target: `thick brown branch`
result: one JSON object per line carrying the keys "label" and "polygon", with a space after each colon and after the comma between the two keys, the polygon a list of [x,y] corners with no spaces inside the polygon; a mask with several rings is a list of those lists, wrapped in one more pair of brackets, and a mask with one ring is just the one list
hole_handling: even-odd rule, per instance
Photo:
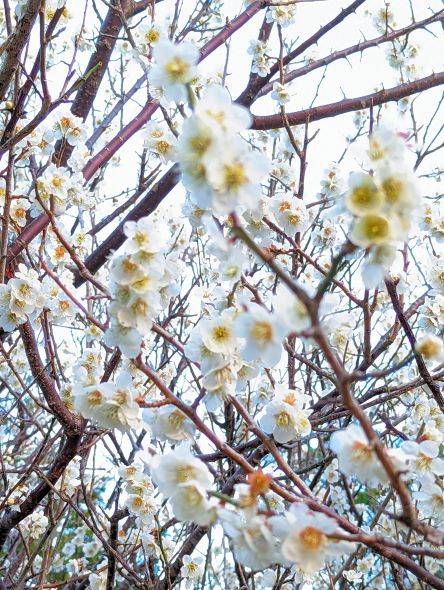
{"label": "thick brown branch", "polygon": [[19,57],[28,40],[37,15],[42,5],[42,0],[29,0],[24,10],[23,15],[18,24],[13,34],[7,40],[1,49],[2,59],[2,65],[0,69],[0,100],[3,100],[7,92],[9,85],[15,74],[18,68],[20,61]]}
{"label": "thick brown branch", "polygon": [[73,414],[68,410],[58,394],[53,380],[48,373],[41,359],[36,338],[29,321],[20,326],[20,332],[31,371],[42,392],[49,407],[62,425],[65,431],[69,435],[77,434],[82,430],[83,424],[83,420]]}
{"label": "thick brown branch", "polygon": [[[399,100],[407,96],[444,84],[444,72],[440,72],[423,78],[391,88],[356,98],[347,99],[337,102],[319,106],[291,113],[287,113],[287,118],[290,125],[295,125],[314,121],[332,117],[342,114],[372,107],[378,105]],[[252,128],[258,130],[263,130],[274,129],[284,127],[284,122],[280,113],[266,116],[255,116],[253,122]]]}

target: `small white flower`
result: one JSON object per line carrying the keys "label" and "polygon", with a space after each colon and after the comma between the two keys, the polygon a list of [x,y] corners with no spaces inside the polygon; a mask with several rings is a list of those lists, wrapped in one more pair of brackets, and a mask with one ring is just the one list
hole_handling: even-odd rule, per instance
{"label": "small white flower", "polygon": [[112,322],[104,337],[104,342],[109,346],[113,348],[118,346],[123,354],[128,358],[136,358],[140,352],[140,349],[143,339],[140,333],[134,328],[123,326],[115,322]]}
{"label": "small white flower", "polygon": [[286,559],[295,563],[303,572],[312,573],[321,569],[325,566],[325,562],[330,560],[339,555],[351,553],[355,549],[355,544],[345,541],[338,541],[328,536],[340,531],[335,521],[323,514],[310,511],[304,503],[292,505],[284,517],[278,516],[270,518],[273,531],[282,541],[282,553]]}
{"label": "small white flower", "polygon": [[429,517],[433,516],[440,523],[442,523],[444,519],[444,487],[442,477],[440,481],[440,485],[434,483],[433,479],[425,478],[422,482],[421,490],[413,493],[413,497],[417,500],[422,511]]}
{"label": "small white flower", "polygon": [[239,315],[235,321],[235,330],[238,336],[244,339],[244,343],[241,352],[242,357],[247,361],[254,361],[259,360],[267,367],[272,367],[278,363],[281,357],[282,351],[282,342],[286,332],[286,327],[281,318],[268,312],[259,306],[254,306],[252,309]]}
{"label": "small white flower", "polygon": [[383,468],[377,457],[372,445],[368,441],[363,430],[358,425],[350,424],[346,429],[333,433],[330,443],[330,448],[338,456],[339,468],[343,473],[349,476],[356,476],[362,481],[370,483],[384,481],[388,479]]}
{"label": "small white flower", "polygon": [[136,221],[129,221],[124,224],[124,232],[127,238],[125,246],[127,252],[133,254],[133,253],[142,252],[146,254],[154,254],[160,252],[165,246],[165,233],[163,226],[154,221],[147,216]]}
{"label": "small white flower", "polygon": [[164,163],[175,159],[177,142],[176,138],[171,131],[164,130],[160,125],[155,122],[151,122],[146,125],[145,131],[146,135],[145,140],[145,146],[151,151],[159,156]]}
{"label": "small white flower", "polygon": [[303,200],[286,195],[280,195],[274,198],[271,204],[271,209],[273,212],[277,222],[281,229],[292,236],[298,232],[303,232],[307,229],[310,220],[308,211]]}
{"label": "small white flower", "polygon": [[180,571],[182,576],[186,579],[186,587],[189,588],[193,587],[198,579],[202,576],[203,572],[203,560],[201,556],[192,557],[189,555],[184,555],[182,562],[183,564]]}
{"label": "small white flower", "polygon": [[270,526],[265,516],[259,514],[247,517],[243,514],[226,509],[219,509],[218,514],[225,532],[230,538],[233,545],[234,553],[237,560],[243,565],[250,568],[255,571],[264,569],[274,564],[282,561],[279,549],[279,541],[273,534]]}
{"label": "small white flower", "polygon": [[154,45],[153,52],[153,58],[155,62],[148,75],[150,85],[162,89],[168,99],[177,102],[186,100],[187,96],[186,91],[186,85],[190,84],[197,76],[197,70],[196,66],[199,56],[199,50],[194,44],[186,42],[179,44],[174,44],[165,38]]}
{"label": "small white flower", "polygon": [[260,419],[260,427],[268,434],[272,434],[277,442],[282,443],[286,443],[292,440],[308,435],[311,431],[311,425],[306,412],[302,409],[305,402],[305,396],[294,390],[278,391],[272,401],[265,406],[264,411]]}
{"label": "small white flower", "polygon": [[286,104],[290,101],[290,95],[285,85],[279,83],[278,81],[273,84],[273,90],[271,94],[271,98],[277,102],[280,106],[284,106]]}
{"label": "small white flower", "polygon": [[219,318],[205,319],[200,322],[200,330],[204,346],[213,353],[229,355],[234,353],[237,346],[237,339],[234,331],[233,320],[233,314],[229,311],[224,311]]}
{"label": "small white flower", "polygon": [[210,474],[205,464],[201,461],[192,455],[188,444],[183,443],[175,448],[172,452],[156,456],[153,460],[151,466],[152,475],[160,490],[165,495],[170,496],[177,492],[180,484],[195,482],[201,485],[203,489],[209,489],[211,484]]}
{"label": "small white flower", "polygon": [[364,283],[367,289],[376,289],[383,281],[394,261],[396,257],[396,248],[390,244],[383,244],[372,248],[368,258],[363,265],[361,272]]}
{"label": "small white flower", "polygon": [[439,453],[439,445],[437,442],[429,440],[425,440],[419,443],[412,441],[406,441],[402,443],[401,448],[407,456],[408,465],[414,475],[420,475],[427,473],[440,476],[444,475],[444,460],[438,457]]}
{"label": "small white flower", "polygon": [[78,412],[87,418],[95,419],[102,428],[116,428],[124,431],[134,428],[138,428],[140,424],[141,411],[138,405],[134,400],[134,392],[131,375],[123,372],[118,377],[115,384],[110,382],[96,384],[88,387],[84,387],[78,386],[74,388],[74,405]]}
{"label": "small white flower", "polygon": [[215,127],[224,132],[237,133],[249,128],[252,122],[252,116],[247,109],[232,102],[230,95],[227,89],[218,85],[212,84],[206,88],[196,106],[195,111],[196,115],[204,122],[211,127]]}
{"label": "small white flower", "polygon": [[378,165],[382,164],[383,165],[388,161],[397,161],[401,160],[405,152],[405,143],[401,136],[388,129],[381,127],[377,127],[369,137],[369,145],[367,154],[372,163]]}
{"label": "small white flower", "polygon": [[351,241],[358,246],[365,248],[374,245],[388,245],[399,237],[399,231],[397,231],[394,225],[395,221],[385,215],[377,213],[372,213],[359,217],[356,221],[350,236]]}
{"label": "small white flower", "polygon": [[159,440],[164,440],[168,439],[178,441],[186,440],[192,438],[195,430],[195,426],[187,416],[180,410],[172,406],[164,406],[157,409],[146,409],[142,411],[143,418],[150,426],[153,437]]}
{"label": "small white flower", "polygon": [[442,362],[444,359],[444,343],[442,339],[432,334],[430,334],[422,337],[417,340],[415,347],[416,352],[422,355],[427,362],[434,363]]}
{"label": "small white flower", "polygon": [[384,202],[384,197],[383,193],[376,183],[372,176],[360,172],[358,173],[351,173],[349,181],[349,190],[346,195],[345,199],[345,203],[348,209],[354,214],[360,216],[380,211]]}
{"label": "small white flower", "polygon": [[156,542],[154,536],[150,533],[146,531],[142,531],[140,535],[140,539],[142,543],[143,548],[147,557],[158,557],[162,554],[160,548]]}
{"label": "small white flower", "polygon": [[181,520],[194,522],[202,526],[206,526],[214,520],[216,515],[214,502],[207,499],[207,494],[212,484],[209,471],[204,463],[192,455],[188,444],[182,444],[170,452],[152,459],[151,469],[154,480],[163,494],[170,497],[175,515]]}
{"label": "small white flower", "polygon": [[287,27],[294,22],[296,15],[296,5],[283,5],[279,6],[270,6],[267,13],[266,18],[267,22],[271,23],[274,22],[283,27]]}
{"label": "small white flower", "polygon": [[207,166],[207,174],[208,180],[214,192],[212,205],[216,214],[227,214],[233,211],[239,206],[244,209],[255,209],[258,205],[261,193],[260,182],[267,174],[269,170],[269,162],[265,155],[255,152],[250,152],[240,140],[234,140],[220,157]]}
{"label": "small white flower", "polygon": [[343,573],[344,578],[345,578],[350,582],[359,582],[362,580],[363,574],[354,570],[345,570]]}

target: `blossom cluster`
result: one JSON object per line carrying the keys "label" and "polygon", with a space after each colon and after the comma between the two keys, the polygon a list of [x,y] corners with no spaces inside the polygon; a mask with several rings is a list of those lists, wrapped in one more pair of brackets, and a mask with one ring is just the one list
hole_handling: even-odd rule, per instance
{"label": "blossom cluster", "polygon": [[109,307],[111,322],[105,336],[106,343],[110,346],[118,346],[127,357],[133,358],[138,355],[144,338],[148,336],[154,319],[162,308],[162,303],[175,293],[173,279],[178,271],[178,266],[174,254],[166,255],[166,232],[147,218],[143,218],[136,222],[125,222],[124,231],[126,236],[125,253],[119,253],[114,256],[110,271],[112,302]]}
{"label": "blossom cluster", "polygon": [[238,134],[250,127],[251,117],[247,110],[232,103],[228,91],[220,86],[210,85],[196,105],[194,111],[185,121],[178,141],[177,158],[182,170],[182,182],[191,195],[191,200],[201,209],[213,211],[217,214],[227,214],[238,208],[243,209],[256,209],[261,192],[260,180],[266,176],[269,166],[265,157],[260,153],[251,151]]}
{"label": "blossom cluster", "polygon": [[[27,321],[34,322],[45,308],[53,320],[69,323],[72,319],[76,312],[75,307],[70,297],[47,275],[42,281],[35,270],[20,263],[14,276],[7,284],[0,285],[0,327],[6,332],[11,332]],[[72,283],[72,278],[66,275],[66,283]]]}
{"label": "blossom cluster", "polygon": [[409,173],[405,166],[406,150],[404,139],[388,130],[379,129],[370,134],[367,155],[371,168],[369,173],[358,172],[350,175],[349,189],[345,197],[345,206],[355,217],[350,237],[351,242],[362,248],[370,248],[369,259],[365,266],[364,279],[368,288],[376,287],[393,262],[396,252],[396,245],[408,238],[413,217],[419,208],[420,200],[415,180]]}

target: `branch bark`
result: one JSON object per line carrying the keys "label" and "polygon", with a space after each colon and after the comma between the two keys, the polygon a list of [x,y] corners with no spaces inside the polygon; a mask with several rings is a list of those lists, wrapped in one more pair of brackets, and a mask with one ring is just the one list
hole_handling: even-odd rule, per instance
{"label": "branch bark", "polygon": [[0,101],[4,99],[11,81],[19,66],[21,53],[29,39],[36,17],[42,5],[42,0],[29,0],[24,10],[23,15],[18,24],[15,30],[5,43],[1,49],[1,54],[3,55],[2,64],[0,71]]}
{"label": "branch bark", "polygon": [[[395,87],[359,97],[344,100],[291,113],[287,113],[287,118],[290,125],[295,125],[314,121],[332,117],[342,114],[372,107],[390,102],[397,101],[403,98],[423,91],[444,84],[444,72],[438,72],[412,82],[399,85]],[[281,114],[273,114],[275,115],[258,116],[254,116],[253,121],[252,129],[261,130],[275,129],[284,127],[284,122]]]}

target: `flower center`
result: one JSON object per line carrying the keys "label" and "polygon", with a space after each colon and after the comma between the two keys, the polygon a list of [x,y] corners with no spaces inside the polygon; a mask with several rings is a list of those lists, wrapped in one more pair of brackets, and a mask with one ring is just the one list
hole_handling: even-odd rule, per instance
{"label": "flower center", "polygon": [[56,247],[54,252],[56,260],[57,259],[62,259],[64,256],[66,252],[65,248],[61,245],[60,245]]}
{"label": "flower center", "polygon": [[189,70],[189,64],[180,58],[179,57],[175,57],[165,66],[165,70],[169,77],[171,81],[179,81],[183,79]]}
{"label": "flower center", "polygon": [[417,466],[421,469],[430,471],[432,462],[432,458],[420,453],[416,461]]}
{"label": "flower center", "polygon": [[31,293],[31,289],[28,284],[25,283],[21,285],[19,289],[19,292],[21,296],[26,297],[30,295]]}
{"label": "flower center", "polygon": [[185,417],[182,413],[178,411],[173,411],[168,418],[168,422],[169,422],[171,426],[176,428],[181,426],[183,424]]}
{"label": "flower center", "polygon": [[306,549],[312,551],[317,550],[324,544],[326,540],[326,536],[320,531],[314,527],[308,526],[302,530],[299,536],[302,543]]}
{"label": "flower center", "polygon": [[376,240],[383,239],[387,237],[389,233],[389,225],[388,221],[384,218],[376,215],[368,215],[363,221],[363,232],[366,237],[372,240]]}
{"label": "flower center", "polygon": [[153,43],[157,42],[159,38],[159,34],[157,30],[151,29],[146,33],[145,37],[148,43]]}
{"label": "flower center", "polygon": [[361,461],[366,461],[370,458],[372,454],[372,450],[370,446],[365,443],[359,441],[355,441],[352,446],[353,451],[352,454],[354,460]]}
{"label": "flower center", "polygon": [[404,186],[403,182],[398,179],[392,178],[387,178],[382,184],[383,189],[387,200],[390,204],[394,204],[398,201],[400,197]]}
{"label": "flower center", "polygon": [[137,316],[138,315],[146,316],[148,311],[148,304],[144,301],[140,299],[138,299],[132,304],[131,308]]}
{"label": "flower center", "polygon": [[299,215],[295,214],[289,214],[287,218],[289,223],[292,225],[297,225],[301,220]]}
{"label": "flower center", "polygon": [[261,343],[265,344],[271,341],[273,336],[273,331],[271,325],[267,322],[263,321],[259,321],[254,324],[251,331],[251,335],[253,339]]}
{"label": "flower center", "polygon": [[61,300],[59,304],[59,309],[60,307],[61,311],[67,311],[65,310],[69,309],[69,302],[65,300]]}
{"label": "flower center", "polygon": [[202,135],[197,135],[190,138],[188,142],[191,149],[195,154],[202,157],[212,142],[210,137]]}
{"label": "flower center", "polygon": [[238,189],[247,182],[247,178],[245,173],[244,166],[240,163],[234,163],[233,165],[224,165],[224,175],[225,185],[228,190],[234,191]]}
{"label": "flower center", "polygon": [[133,500],[133,507],[137,508],[141,508],[143,505],[143,498],[140,496],[136,496]]}
{"label": "flower center", "polygon": [[140,247],[148,243],[149,242],[149,238],[147,234],[141,231],[137,231],[134,236],[133,238],[136,243]]}
{"label": "flower center", "polygon": [[124,271],[129,273],[134,271],[137,267],[137,264],[131,261],[131,260],[127,258],[123,261],[122,266],[124,270]]}
{"label": "flower center", "polygon": [[296,398],[294,393],[292,392],[288,392],[284,398],[284,399],[282,400],[290,405],[295,405],[296,401]]}
{"label": "flower center", "polygon": [[377,188],[372,182],[367,182],[353,189],[352,201],[357,207],[366,209],[373,208],[379,201],[379,192]]}
{"label": "flower center", "polygon": [[228,339],[230,335],[230,332],[227,327],[223,326],[218,326],[213,329],[213,335],[214,339],[218,342],[222,342]]}
{"label": "flower center", "polygon": [[279,207],[279,211],[282,213],[290,209],[291,209],[291,203],[288,201],[284,201],[280,203]]}
{"label": "flower center", "polygon": [[186,489],[186,495],[187,503],[192,506],[196,506],[195,507],[200,505],[202,501],[202,496],[198,489],[194,486],[187,486]]}
{"label": "flower center", "polygon": [[102,402],[102,397],[103,399],[102,393],[98,390],[94,390],[87,394],[88,404],[91,406],[99,406]]}
{"label": "flower center", "polygon": [[374,139],[370,139],[369,156],[371,160],[376,161],[381,159],[385,157],[385,151],[377,140],[373,138]]}
{"label": "flower center", "polygon": [[419,352],[427,359],[432,359],[439,353],[440,349],[439,341],[431,340],[433,339],[428,339],[421,343],[419,347]]}
{"label": "flower center", "polygon": [[156,147],[157,151],[161,154],[164,154],[168,152],[170,148],[170,145],[168,141],[164,140],[161,140],[156,143]]}
{"label": "flower center", "polygon": [[189,481],[193,479],[194,475],[194,469],[191,467],[187,465],[188,466],[183,466],[177,467],[176,472],[176,481],[179,483],[184,483]]}
{"label": "flower center", "polygon": [[276,422],[279,427],[288,427],[290,423],[290,416],[287,412],[283,411],[277,417]]}

